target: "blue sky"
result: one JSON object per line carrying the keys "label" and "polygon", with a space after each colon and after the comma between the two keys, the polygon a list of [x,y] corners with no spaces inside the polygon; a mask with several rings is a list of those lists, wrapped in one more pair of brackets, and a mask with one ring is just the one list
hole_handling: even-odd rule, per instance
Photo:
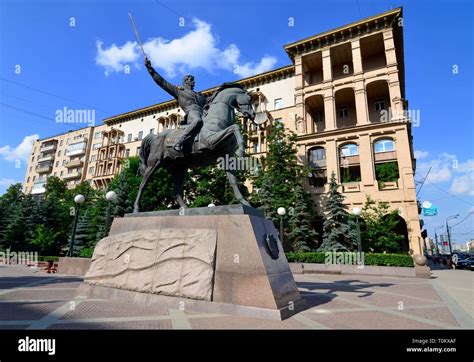
{"label": "blue sky", "polygon": [[[21,1],[3,0],[0,4],[0,194],[14,181],[23,181],[30,144],[36,134],[42,138],[82,126],[54,122],[55,111],[64,107],[96,110],[96,124],[106,117],[169,99],[149,78],[130,42],[136,41],[127,12],[132,12],[142,40],[155,65],[161,63],[170,80],[179,83],[184,73],[192,72],[196,77],[197,89],[203,89],[253,73],[289,64],[290,60],[282,48],[284,44],[400,6],[404,7],[404,36],[406,79],[406,94],[411,109],[420,111],[420,125],[413,128],[414,145],[418,158],[416,180],[421,180],[431,166],[431,172],[419,195],[420,201],[428,200],[440,208],[438,217],[423,217],[432,236],[434,226],[441,226],[449,215],[460,214],[459,222],[474,209],[473,82],[472,64],[473,50],[473,7],[470,1],[382,1],[378,0],[298,1],[296,6],[294,0],[266,1],[243,0],[235,1],[171,1],[167,0],[115,1],[52,1],[36,0]],[[453,229],[454,241],[460,242],[474,237],[474,214]],[[294,18],[294,27],[288,26],[288,17]],[[128,73],[123,68],[124,63],[131,67]],[[180,56],[187,60],[176,63]]]}

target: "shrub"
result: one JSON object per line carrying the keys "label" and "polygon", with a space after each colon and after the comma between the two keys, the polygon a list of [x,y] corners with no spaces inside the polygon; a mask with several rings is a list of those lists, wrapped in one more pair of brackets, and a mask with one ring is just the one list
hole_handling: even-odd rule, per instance
{"label": "shrub", "polygon": [[[402,254],[394,254],[372,253],[364,253],[364,265],[383,266],[409,267],[413,267],[414,265],[412,257],[410,255]],[[310,263],[323,264],[325,263],[326,253],[322,252],[312,252],[296,253],[292,252],[286,254],[288,262]]]}

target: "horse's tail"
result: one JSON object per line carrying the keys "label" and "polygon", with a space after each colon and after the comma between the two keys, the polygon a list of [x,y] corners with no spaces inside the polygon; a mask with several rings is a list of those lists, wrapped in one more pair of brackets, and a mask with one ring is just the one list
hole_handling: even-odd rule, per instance
{"label": "horse's tail", "polygon": [[138,174],[143,176],[148,165],[147,162],[148,157],[150,153],[150,150],[151,146],[154,136],[153,134],[148,134],[142,141],[139,153],[140,162],[138,170]]}

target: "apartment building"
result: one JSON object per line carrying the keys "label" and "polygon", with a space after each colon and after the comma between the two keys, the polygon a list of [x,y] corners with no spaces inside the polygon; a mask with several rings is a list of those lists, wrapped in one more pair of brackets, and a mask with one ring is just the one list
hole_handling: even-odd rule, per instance
{"label": "apartment building", "polygon": [[[266,140],[270,124],[279,122],[298,135],[298,159],[312,169],[305,186],[311,194],[317,209],[322,212],[324,196],[328,189],[328,178],[334,172],[350,210],[363,205],[367,194],[374,199],[388,202],[400,215],[398,231],[404,236],[403,250],[421,254],[421,234],[414,179],[415,165],[412,143],[412,125],[407,115],[408,105],[405,94],[402,9],[399,8],[283,46],[292,64],[240,80],[240,84],[251,92],[259,123],[248,122],[244,125],[248,134],[248,152],[261,159],[267,152]],[[104,188],[119,171],[121,158],[138,154],[142,138],[148,134],[178,127],[184,115],[174,99],[165,102],[108,118],[101,125],[83,130],[87,151],[79,155],[65,154],[59,143],[66,147],[65,139],[73,139],[81,130],[38,141],[35,145],[25,181],[25,192],[39,193],[48,174],[66,179],[71,187],[79,181],[86,180],[97,188]],[[207,95],[212,94],[216,87],[202,92]],[[45,159],[56,152],[56,160]],[[71,141],[73,153],[78,142]],[[387,180],[387,169],[392,176]],[[80,177],[73,179],[80,172]]]}

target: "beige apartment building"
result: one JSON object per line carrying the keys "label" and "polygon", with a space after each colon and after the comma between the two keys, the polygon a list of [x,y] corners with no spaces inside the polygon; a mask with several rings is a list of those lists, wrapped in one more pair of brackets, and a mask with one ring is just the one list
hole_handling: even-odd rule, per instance
{"label": "beige apartment building", "polygon": [[[290,65],[240,80],[240,84],[253,93],[255,109],[263,122],[258,125],[251,123],[245,124],[248,134],[248,151],[253,157],[261,158],[267,151],[266,139],[269,126],[276,122],[282,122],[287,129],[297,133],[299,160],[309,166],[312,171],[306,183],[307,190],[311,193],[317,209],[321,211],[329,177],[334,172],[344,194],[349,211],[364,204],[367,194],[377,200],[389,202],[392,208],[400,211],[399,232],[405,236],[403,250],[420,254],[422,249],[420,227],[414,180],[415,161],[413,152],[411,122],[407,116],[408,104],[405,95],[402,9],[398,8],[375,16],[286,45],[284,49],[291,61]],[[105,119],[104,124],[36,141],[24,183],[24,192],[40,193],[48,175],[55,175],[66,180],[71,188],[84,179],[97,188],[104,188],[119,171],[121,158],[138,154],[142,138],[148,134],[178,127],[184,114],[174,99]],[[385,165],[395,171],[398,177],[381,182]],[[202,91],[209,96],[218,87]]]}

